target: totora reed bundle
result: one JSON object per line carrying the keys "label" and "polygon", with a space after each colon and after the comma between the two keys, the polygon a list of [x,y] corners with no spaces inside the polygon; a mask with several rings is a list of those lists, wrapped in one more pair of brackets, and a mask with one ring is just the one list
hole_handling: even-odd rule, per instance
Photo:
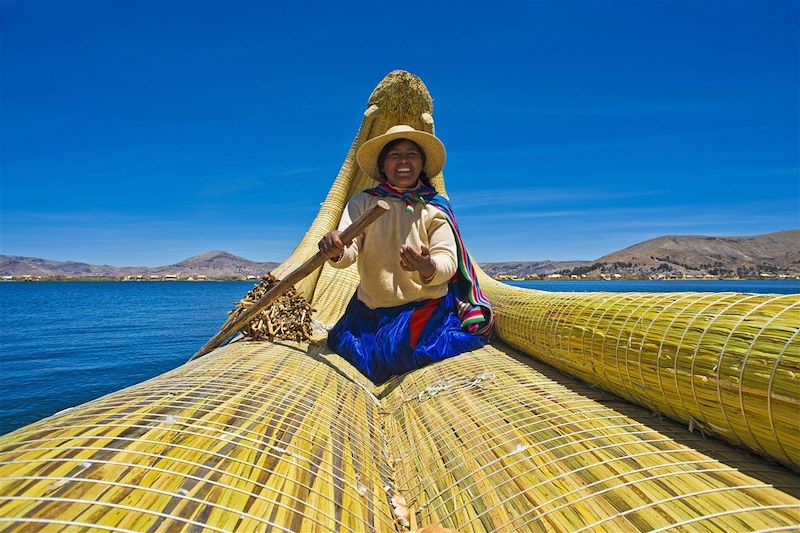
{"label": "totora reed bundle", "polygon": [[[311,315],[313,311],[311,306],[293,287],[281,296],[272,304],[262,311],[240,331],[249,340],[291,340],[301,342],[309,339],[312,331]],[[236,308],[229,313],[228,322],[233,321],[278,283],[278,279],[270,273],[261,279],[260,283],[250,291],[236,304]]]}
{"label": "totora reed bundle", "polygon": [[790,529],[798,524],[798,477],[697,433],[688,433],[642,409],[609,400],[598,391],[566,379],[499,343],[424,368],[375,387],[321,343],[298,345],[235,341],[169,373],[51,417],[0,438],[0,530],[36,532],[47,525],[110,531],[277,531],[400,532],[435,523],[464,533],[494,531],[566,532],[571,531],[742,531]]}
{"label": "totora reed bundle", "polygon": [[519,289],[489,280],[481,280],[487,295],[499,310],[497,331],[502,339],[542,361],[576,377],[685,424],[689,430],[715,435],[800,471],[800,295],[713,293],[559,293]]}

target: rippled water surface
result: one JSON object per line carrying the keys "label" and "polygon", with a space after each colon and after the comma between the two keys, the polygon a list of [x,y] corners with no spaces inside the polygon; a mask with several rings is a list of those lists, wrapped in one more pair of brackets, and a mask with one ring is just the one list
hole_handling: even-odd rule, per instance
{"label": "rippled water surface", "polygon": [[248,282],[36,282],[32,283],[0,283],[0,434],[32,422],[61,410],[153,377],[182,364],[217,331],[236,301],[254,285]]}

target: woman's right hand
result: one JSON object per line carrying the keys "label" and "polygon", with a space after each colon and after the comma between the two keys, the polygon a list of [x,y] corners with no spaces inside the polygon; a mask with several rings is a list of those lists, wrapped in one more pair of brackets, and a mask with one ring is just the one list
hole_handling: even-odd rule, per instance
{"label": "woman's right hand", "polygon": [[343,255],[345,247],[340,238],[342,232],[338,230],[334,230],[325,235],[319,242],[318,246],[321,254],[327,258],[332,259],[336,259]]}

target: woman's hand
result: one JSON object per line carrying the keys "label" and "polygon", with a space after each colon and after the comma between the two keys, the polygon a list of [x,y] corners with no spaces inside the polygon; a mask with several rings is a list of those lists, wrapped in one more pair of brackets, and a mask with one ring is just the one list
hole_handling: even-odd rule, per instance
{"label": "woman's hand", "polygon": [[419,252],[412,247],[407,245],[400,246],[400,263],[403,270],[410,271],[418,271],[423,278],[431,278],[435,272],[435,267],[431,259],[428,248],[423,244]]}
{"label": "woman's hand", "polygon": [[319,250],[322,255],[330,259],[335,259],[339,258],[343,255],[345,247],[340,239],[341,231],[337,230],[334,230],[325,235],[318,243]]}

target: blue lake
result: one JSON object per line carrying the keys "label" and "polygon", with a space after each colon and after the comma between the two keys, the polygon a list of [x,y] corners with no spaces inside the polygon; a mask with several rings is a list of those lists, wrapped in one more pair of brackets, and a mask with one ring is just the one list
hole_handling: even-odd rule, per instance
{"label": "blue lake", "polygon": [[[0,435],[64,409],[148,379],[182,364],[217,331],[236,301],[254,285],[250,282],[35,282],[29,283],[0,283]],[[514,285],[553,291],[726,291],[772,293],[800,293],[800,280],[692,281],[541,281],[513,282]]]}
{"label": "blue lake", "polygon": [[251,282],[32,282],[28,283],[0,283],[0,434],[22,426],[59,411],[155,376],[182,364],[217,331],[236,302],[253,286]]}

